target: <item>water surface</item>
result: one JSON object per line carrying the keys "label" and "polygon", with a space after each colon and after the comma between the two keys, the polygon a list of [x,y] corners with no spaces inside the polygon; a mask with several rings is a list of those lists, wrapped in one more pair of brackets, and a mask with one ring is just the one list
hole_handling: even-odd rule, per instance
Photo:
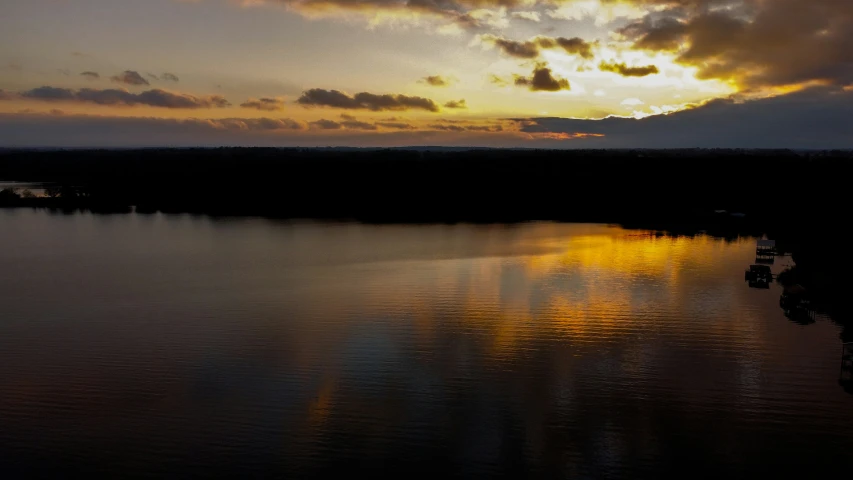
{"label": "water surface", "polygon": [[554,478],[727,477],[808,474],[816,478],[844,468],[853,446],[853,398],[838,385],[840,354],[839,327],[824,318],[807,327],[788,320],[779,307],[780,288],[749,289],[742,276],[754,259],[755,239],[673,238],[601,225],[529,224],[510,226],[382,226],[297,223],[184,216],[60,214],[20,209],[0,211],[0,471],[11,475],[226,476],[356,474],[357,469],[383,475],[530,476]]}

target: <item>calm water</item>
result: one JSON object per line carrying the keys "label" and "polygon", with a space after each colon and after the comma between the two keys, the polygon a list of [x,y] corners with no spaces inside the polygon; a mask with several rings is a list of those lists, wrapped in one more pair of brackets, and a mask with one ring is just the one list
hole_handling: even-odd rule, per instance
{"label": "calm water", "polygon": [[333,472],[358,477],[357,469],[401,477],[454,474],[480,477],[525,474],[552,478],[737,477],[808,473],[815,479],[846,468],[853,451],[853,398],[838,385],[841,348],[838,327],[825,318],[805,327],[788,320],[778,306],[780,288],[749,289],[742,272],[754,259],[755,239],[669,238],[597,225],[443,226],[383,226],[307,224],[160,215],[58,215],[21,209],[0,211],[0,475],[265,475],[313,476]]}

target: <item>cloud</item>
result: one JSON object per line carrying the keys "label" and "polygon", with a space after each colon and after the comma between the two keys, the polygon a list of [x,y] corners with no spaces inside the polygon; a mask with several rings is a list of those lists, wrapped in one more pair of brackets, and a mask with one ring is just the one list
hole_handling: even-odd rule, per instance
{"label": "cloud", "polygon": [[128,70],[118,75],[112,76],[111,79],[113,82],[136,86],[143,85],[150,85],[150,83],[137,72]]}
{"label": "cloud", "polygon": [[376,130],[379,128],[376,124],[360,121],[357,120],[355,116],[344,113],[339,116],[344,121],[340,122],[342,126],[348,129],[355,130]]}
{"label": "cloud", "polygon": [[156,74],[150,73],[146,73],[146,76],[155,81],[159,80],[159,78]]}
{"label": "cloud", "polygon": [[[18,132],[31,137],[44,129],[53,130],[50,134],[71,139],[82,134],[97,132],[108,138],[118,138],[126,142],[138,134],[137,142],[146,138],[151,133],[160,134],[196,132],[228,132],[246,134],[254,132],[261,133],[279,132],[283,133],[304,131],[308,129],[308,124],[288,118],[237,118],[203,119],[193,118],[181,119],[146,117],[116,117],[85,115],[67,115],[60,110],[54,109],[43,114],[27,112],[23,115],[0,114],[0,126],[7,123],[19,125]],[[0,145],[14,144],[12,137],[4,138],[0,134]],[[67,144],[76,144],[72,140]]]}
{"label": "cloud", "polygon": [[552,38],[539,36],[537,39],[539,46],[543,48],[562,48],[566,53],[578,55],[585,59],[591,59],[593,56],[592,48],[596,45],[594,43],[588,42],[578,37],[568,38],[562,37]]}
{"label": "cloud", "polygon": [[410,124],[404,122],[388,121],[382,121],[374,123],[377,126],[390,129],[405,130],[412,130],[416,128],[416,127]]}
{"label": "cloud", "polygon": [[422,97],[393,94],[386,94],[380,95],[364,92],[358,93],[353,96],[337,90],[327,90],[315,88],[303,92],[302,96],[297,99],[297,103],[309,107],[315,106],[348,109],[360,109],[376,111],[388,111],[423,110],[434,112],[439,111],[439,107],[433,100]]}
{"label": "cloud", "polygon": [[466,126],[466,131],[492,132],[503,132],[503,126],[495,124],[496,125],[472,125]]}
{"label": "cloud", "polygon": [[595,43],[588,42],[578,37],[573,38],[538,36],[526,41],[519,41],[511,40],[491,34],[481,34],[475,38],[474,43],[486,46],[495,46],[505,54],[515,58],[532,59],[539,57],[541,49],[549,49],[562,48],[566,53],[578,55],[588,60],[593,57],[593,49]]}
{"label": "cloud", "polygon": [[[561,118],[519,118],[504,126],[501,133],[472,130],[464,127],[497,128],[493,123],[472,124],[435,121],[442,129],[419,130],[405,127],[405,121],[384,119],[376,124],[381,128],[395,129],[379,123],[400,123],[399,129],[382,131],[308,130],[308,124],[289,119],[179,119],[78,115],[20,114],[0,114],[0,146],[85,147],[262,145],[267,146],[319,146],[338,145],[363,146],[444,145],[561,148],[745,148],[853,149],[853,122],[849,122],[849,112],[853,111],[853,91],[820,86],[787,95],[748,101],[741,96],[718,100],[683,111],[640,119],[613,117],[600,120]],[[443,129],[447,124],[463,127],[462,132]]]}
{"label": "cloud", "polygon": [[92,71],[84,71],[79,74],[89,80],[96,80],[100,79],[100,75],[96,72]]}
{"label": "cloud", "polygon": [[682,7],[651,13],[618,31],[638,49],[674,52],[678,63],[698,68],[698,77],[732,82],[742,89],[756,90],[817,83],[844,86],[853,80],[853,2],[842,0],[731,0],[716,8],[708,8],[697,0],[693,0]]}
{"label": "cloud", "polygon": [[[552,9],[545,12],[552,19],[581,21],[586,22],[593,19],[595,25],[600,27],[610,24],[619,19],[634,19],[642,17],[648,11],[648,7],[675,6],[693,3],[694,0],[635,0],[631,1],[607,0],[575,0],[562,2],[550,2]],[[697,2],[711,3],[715,0],[695,0]]]}
{"label": "cloud", "polygon": [[365,122],[354,120],[346,120],[341,123],[345,128],[355,130],[376,130],[378,129],[377,125]]}
{"label": "cloud", "polygon": [[182,93],[174,93],[159,89],[154,89],[135,94],[121,89],[95,89],[85,88],[77,90],[46,86],[44,86],[20,93],[22,97],[35,100],[50,101],[64,101],[113,106],[132,106],[143,105],[174,109],[222,108],[231,105],[224,97],[218,95],[198,96]]}
{"label": "cloud", "polygon": [[624,63],[613,63],[601,62],[598,67],[602,71],[612,72],[627,77],[642,77],[659,73],[658,68],[654,65],[650,65],[635,67],[629,67]]}
{"label": "cloud", "polygon": [[70,89],[46,86],[42,86],[22,93],[21,96],[25,98],[49,101],[70,101],[76,99],[76,92]]}
{"label": "cloud", "polygon": [[494,133],[503,131],[503,127],[499,124],[487,125],[470,125],[448,124],[437,124],[429,124],[428,127],[434,130],[456,132],[481,132]]}
{"label": "cloud", "polygon": [[376,124],[360,121],[351,115],[343,114],[341,115],[342,121],[340,122],[324,119],[308,123],[313,128],[323,130],[342,130],[340,129],[354,130],[373,131],[378,130],[378,126]]}
{"label": "cloud", "polygon": [[657,20],[651,17],[647,17],[640,21],[632,23],[618,30],[617,33],[625,37],[634,39],[633,48],[657,51],[678,51],[687,33],[687,25],[680,20],[675,18],[665,17]]}
{"label": "cloud", "polygon": [[282,111],[285,107],[283,98],[277,97],[275,98],[268,98],[250,99],[240,105],[240,107],[245,108],[253,109],[261,111]]}
{"label": "cloud", "polygon": [[432,129],[438,130],[449,131],[461,132],[465,130],[464,126],[454,125],[435,124],[431,124],[427,126]]}
{"label": "cloud", "polygon": [[507,17],[507,10],[505,6],[500,6],[499,8],[495,9],[482,8],[470,10],[466,15],[474,20],[474,24],[469,26],[475,26],[480,27],[487,26],[499,29],[505,28],[509,26],[509,21]]}
{"label": "cloud", "polygon": [[451,84],[451,80],[449,78],[443,77],[439,75],[428,76],[423,78],[419,82],[427,84],[431,86],[442,87],[448,86]]}
{"label": "cloud", "polygon": [[518,58],[527,59],[532,59],[539,56],[539,49],[538,44],[534,41],[518,41],[510,40],[490,34],[478,35],[477,40],[484,45],[492,45],[498,48],[507,55]]}
{"label": "cloud", "polygon": [[511,13],[511,17],[515,18],[529,21],[534,22],[540,22],[541,16],[539,12],[533,11],[517,11]]}
{"label": "cloud", "polygon": [[502,28],[507,27],[507,8],[525,4],[527,0],[339,0],[238,0],[244,6],[279,5],[308,18],[335,18],[350,19],[360,17],[368,21],[371,26],[383,23],[400,24],[421,24],[429,21],[439,31],[457,31],[461,29]]}
{"label": "cloud", "polygon": [[538,64],[530,77],[518,76],[517,74],[514,78],[514,84],[518,86],[526,86],[532,91],[547,91],[551,92],[563,90],[570,90],[570,83],[565,79],[552,76],[551,69],[544,64]]}
{"label": "cloud", "polygon": [[288,146],[310,147],[325,146],[346,146],[379,147],[420,145],[497,146],[529,145],[528,135],[515,132],[494,133],[470,130],[463,133],[390,127],[384,130],[368,131],[341,129],[326,130],[309,128],[307,124],[290,119],[262,119],[240,118],[206,119],[192,118],[186,119],[83,115],[11,114],[0,113],[0,147],[101,147],[105,148],[138,147],[261,146],[279,147]]}
{"label": "cloud", "polygon": [[307,125],[303,122],[287,118],[225,118],[223,119],[206,119],[200,120],[194,119],[184,120],[187,122],[209,126],[214,129],[225,130],[254,131],[297,131],[307,129]]}
{"label": "cloud", "polygon": [[160,78],[165,81],[179,82],[179,78],[174,74],[166,72],[162,74]]}
{"label": "cloud", "polygon": [[444,104],[445,109],[446,108],[453,109],[467,109],[467,105],[465,99],[459,99],[461,100],[449,101]]}
{"label": "cloud", "polygon": [[853,147],[853,122],[849,122],[849,112],[853,111],[853,93],[841,89],[818,87],[787,95],[743,102],[738,96],[717,100],[683,111],[639,119],[620,117],[609,117],[601,120],[554,118],[516,119],[522,131],[531,134],[572,135],[583,134],[605,136],[594,138],[588,137],[581,146],[585,147],[628,148],[758,148],[847,149]]}
{"label": "cloud", "polygon": [[309,122],[309,125],[313,128],[325,130],[341,129],[344,127],[341,123],[326,119],[322,119],[317,121]]}
{"label": "cloud", "polygon": [[510,82],[506,79],[494,74],[489,74],[487,78],[488,82],[498,86],[503,87],[507,86]]}

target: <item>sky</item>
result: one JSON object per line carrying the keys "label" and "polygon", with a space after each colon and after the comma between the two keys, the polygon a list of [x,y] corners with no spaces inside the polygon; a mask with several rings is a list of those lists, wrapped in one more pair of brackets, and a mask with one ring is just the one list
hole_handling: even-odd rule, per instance
{"label": "sky", "polygon": [[4,0],[0,20],[0,146],[54,147],[213,146],[353,146],[372,147],[426,145],[555,148],[664,148],[668,147],[853,148],[853,2],[847,0],[57,0]]}

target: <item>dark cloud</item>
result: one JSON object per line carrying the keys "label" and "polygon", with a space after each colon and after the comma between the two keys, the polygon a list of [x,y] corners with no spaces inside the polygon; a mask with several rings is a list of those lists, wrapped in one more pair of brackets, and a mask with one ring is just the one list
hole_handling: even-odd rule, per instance
{"label": "dark cloud", "polygon": [[159,78],[156,74],[150,73],[146,73],[146,76],[153,80],[159,80]]}
{"label": "dark cloud", "polygon": [[447,86],[451,83],[449,79],[438,75],[434,75],[425,77],[420,81],[432,86],[441,87]]}
{"label": "dark cloud", "polygon": [[230,106],[230,104],[224,97],[216,95],[208,96],[197,96],[181,93],[174,93],[159,89],[155,89],[136,94],[124,90],[114,89],[94,89],[86,88],[78,90],[45,86],[21,93],[22,97],[36,100],[53,101],[70,101],[115,106],[130,106],[143,105],[167,108],[180,109],[219,108]]}
{"label": "dark cloud", "polygon": [[550,118],[516,119],[524,133],[549,135],[553,138],[575,138],[584,140],[577,142],[579,147],[634,148],[679,148],[692,147],[715,148],[802,148],[821,149],[832,148],[845,149],[853,147],[853,123],[848,120],[853,107],[853,92],[830,88],[815,88],[788,95],[745,102],[737,98],[716,100],[685,111],[639,119],[616,117],[609,117],[601,120]]}
{"label": "dark cloud", "polygon": [[428,127],[435,130],[461,132],[466,129],[462,126],[457,125],[433,124],[429,124]]}
{"label": "dark cloud", "polygon": [[365,130],[367,131],[378,130],[378,126],[376,124],[360,121],[359,121],[353,116],[345,114],[341,114],[342,121],[340,122],[324,119],[310,123],[311,126],[318,129],[329,130],[337,130],[341,129],[356,130]]}
{"label": "dark cloud", "polygon": [[578,55],[585,59],[591,59],[593,56],[593,49],[595,43],[588,42],[578,37],[569,38],[561,37],[556,37],[538,36],[526,41],[517,41],[508,39],[490,34],[483,34],[478,37],[480,42],[493,45],[499,48],[504,54],[514,57],[524,59],[533,59],[539,57],[540,53],[540,49],[550,49],[559,48],[563,49],[566,53]]}
{"label": "dark cloud", "polygon": [[246,119],[236,118],[228,118],[224,119],[204,120],[187,120],[190,122],[206,125],[216,129],[250,131],[270,131],[293,130],[304,130],[308,127],[305,123],[287,118],[250,118]]}
{"label": "dark cloud", "polygon": [[630,77],[644,77],[649,75],[658,74],[659,72],[658,68],[654,65],[650,65],[634,67],[630,67],[623,63],[613,63],[601,62],[598,67],[602,71],[606,71],[616,73],[623,76]]}
{"label": "dark cloud", "polygon": [[591,59],[593,56],[593,48],[595,44],[584,40],[578,37],[569,38],[561,37],[552,38],[539,36],[536,40],[538,44],[541,48],[562,48],[566,53],[578,55],[585,59]]}
{"label": "dark cloud", "polygon": [[352,96],[337,90],[311,89],[304,92],[296,102],[304,106],[320,106],[347,109],[362,109],[376,111],[385,111],[424,110],[432,112],[439,112],[439,107],[433,100],[422,97],[393,94],[380,95],[364,92],[358,93]]}
{"label": "dark cloud", "polygon": [[453,109],[467,109],[467,105],[465,99],[461,99],[459,100],[449,101],[444,104],[445,109],[446,108]]}
{"label": "dark cloud", "polygon": [[96,80],[100,79],[100,75],[96,72],[92,71],[84,71],[79,74],[89,80]]}
{"label": "dark cloud", "polygon": [[343,127],[353,130],[377,130],[378,128],[376,124],[368,123],[369,122],[358,121],[355,116],[344,113],[339,116],[344,121],[340,122]]}
{"label": "dark cloud", "polygon": [[241,107],[246,108],[255,109],[261,111],[281,111],[285,109],[284,99],[280,98],[261,98],[259,99],[250,99],[240,105]]}
{"label": "dark cloud", "polygon": [[680,47],[687,33],[687,26],[678,19],[665,17],[661,19],[656,19],[650,16],[636,22],[628,25],[619,30],[618,33],[629,38],[634,38],[634,48],[658,51],[677,51]]}
{"label": "dark cloud", "polygon": [[539,45],[534,41],[514,41],[490,34],[479,35],[479,40],[484,43],[494,45],[507,55],[518,58],[525,59],[533,59],[539,57]]}
{"label": "dark cloud", "polygon": [[76,99],[76,92],[70,89],[46,86],[38,87],[22,93],[21,96],[25,98],[50,101],[68,101]]}
{"label": "dark cloud", "polygon": [[410,124],[404,122],[392,121],[381,121],[374,124],[377,126],[390,129],[403,130],[411,130],[417,128]]}
{"label": "dark cloud", "polygon": [[470,125],[466,127],[467,132],[468,131],[491,132],[502,132],[504,128],[500,125]]}
{"label": "dark cloud", "polygon": [[470,125],[448,124],[430,124],[428,127],[435,130],[457,132],[480,132],[495,133],[504,131],[502,125]]}
{"label": "dark cloud", "polygon": [[328,130],[341,129],[344,127],[341,123],[330,120],[324,119],[308,123],[313,128],[321,129],[324,130]]}
{"label": "dark cloud", "polygon": [[160,78],[165,81],[179,82],[179,77],[178,77],[174,74],[166,72],[162,74]]}
{"label": "dark cloud", "polygon": [[571,38],[557,37],[556,41],[559,47],[563,48],[567,53],[576,54],[586,59],[591,59],[593,55],[592,49],[595,44],[586,41],[580,38],[576,37]]}
{"label": "dark cloud", "polygon": [[355,130],[377,130],[378,128],[375,124],[359,121],[352,119],[350,120],[346,120],[341,123],[345,128]]}
{"label": "dark cloud", "polygon": [[551,69],[544,64],[538,64],[530,77],[519,76],[515,76],[514,80],[514,84],[518,86],[525,86],[532,91],[551,91],[570,90],[570,83],[565,79],[552,76]]}
{"label": "dark cloud", "polygon": [[118,75],[112,76],[111,79],[114,82],[121,83],[129,85],[137,86],[142,85],[150,85],[150,83],[137,72],[128,70]]}
{"label": "dark cloud", "polygon": [[676,8],[653,13],[623,28],[620,33],[633,42],[636,49],[676,51],[678,63],[698,68],[700,78],[711,78],[736,82],[743,90],[808,83],[847,85],[853,81],[853,2],[846,0],[729,0],[724,8],[708,8],[697,0]]}

